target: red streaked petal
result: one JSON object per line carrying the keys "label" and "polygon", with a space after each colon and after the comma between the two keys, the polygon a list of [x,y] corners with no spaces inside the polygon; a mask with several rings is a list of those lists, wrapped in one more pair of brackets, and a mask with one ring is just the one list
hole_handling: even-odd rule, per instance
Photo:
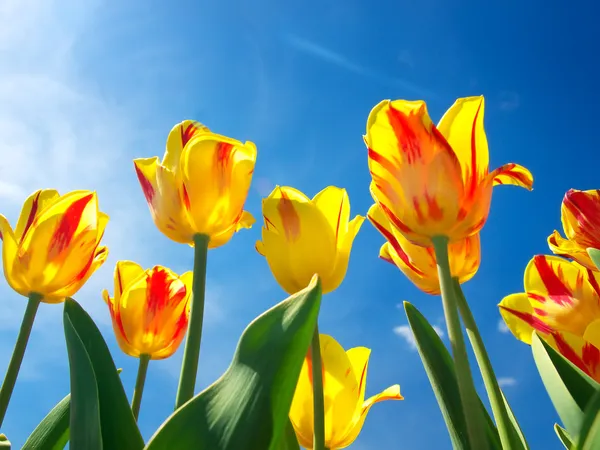
{"label": "red streaked petal", "polygon": [[533,177],[530,171],[521,165],[513,163],[508,163],[492,171],[489,175],[494,185],[514,185],[522,187],[532,191],[533,181]]}

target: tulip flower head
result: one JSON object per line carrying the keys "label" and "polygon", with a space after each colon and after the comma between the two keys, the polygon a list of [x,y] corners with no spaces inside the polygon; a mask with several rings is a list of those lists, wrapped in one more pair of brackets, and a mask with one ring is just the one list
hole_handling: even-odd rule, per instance
{"label": "tulip flower head", "polygon": [[385,100],[374,107],[368,118],[366,134],[364,138],[368,151],[369,168],[372,176],[371,191],[373,196],[391,222],[412,243],[427,247],[432,245],[432,237],[445,236],[452,242],[462,240],[479,232],[486,220],[489,212],[493,185],[512,184],[531,189],[533,180],[530,172],[522,166],[511,163],[489,172],[489,151],[483,122],[484,116],[484,97],[459,98],[442,118],[437,128],[432,122],[423,101]]}
{"label": "tulip flower head", "polygon": [[105,261],[108,254],[107,248],[99,245],[109,217],[98,210],[97,193],[89,191],[74,191],[61,196],[56,190],[47,189],[35,191],[25,202],[14,231],[6,218],[0,214],[0,237],[3,242],[3,264],[5,277],[9,285],[18,293],[25,296],[35,293],[43,296],[42,301],[48,303],[60,303],[67,297],[73,296]]}
{"label": "tulip flower head", "polygon": [[[353,348],[345,351],[337,341],[328,335],[320,334],[320,343],[322,363],[325,419],[325,446],[332,450],[345,448],[351,445],[359,435],[369,410],[375,403],[387,400],[402,400],[399,384],[389,387],[382,392],[365,400],[365,390],[370,349],[362,347]],[[307,449],[313,449],[313,405],[312,364],[310,351],[303,364],[290,410],[290,419],[295,431],[299,444]]]}
{"label": "tulip flower head", "polygon": [[256,146],[250,142],[245,143],[213,133],[208,128],[197,122],[187,120],[173,127],[168,136],[165,155],[161,163],[157,157],[134,160],[136,172],[156,226],[165,235],[176,242],[192,244],[195,233],[210,236],[209,249],[227,244],[235,232],[243,228],[250,228],[255,221],[251,214],[243,210],[250,185],[256,159]]}
{"label": "tulip flower head", "polygon": [[[440,295],[440,285],[434,247],[424,247],[413,244],[405,238],[401,232],[390,222],[379,205],[373,204],[369,210],[367,217],[374,226],[387,240],[380,249],[379,257],[397,266],[420,290],[433,295]],[[478,270],[480,263],[480,240],[479,233],[464,239],[451,243],[448,252],[452,277],[457,277],[460,283],[464,283],[472,278]]]}
{"label": "tulip flower head", "polygon": [[600,382],[600,272],[587,269],[577,263],[553,256],[538,255],[531,260],[526,269],[524,278],[525,292],[510,295],[504,298],[499,305],[501,314],[507,326],[516,337],[527,344],[531,344],[532,331],[536,331],[575,365]]}
{"label": "tulip flower head", "polygon": [[581,191],[572,189],[566,193],[561,206],[561,216],[564,232],[567,238],[563,238],[557,230],[547,239],[551,249],[555,254],[571,258],[588,268],[598,270],[587,253],[587,248],[592,248],[600,250],[600,190]]}
{"label": "tulip flower head", "polygon": [[149,355],[151,359],[163,359],[172,355],[178,348],[186,332],[189,318],[189,301],[193,277],[191,271],[178,276],[167,268],[158,266],[145,270],[137,264],[129,261],[118,261],[114,274],[114,297],[110,297],[107,290],[103,291],[102,295],[109,308],[117,341],[122,351],[131,356]]}
{"label": "tulip flower head", "polygon": [[262,208],[264,219],[264,226],[262,230],[262,241],[257,241],[256,250],[266,258],[273,275],[284,290],[290,294],[297,292],[308,285],[314,274],[318,274],[321,280],[323,293],[330,292],[337,288],[345,277],[353,241],[364,220],[363,216],[357,216],[350,221],[350,203],[346,190],[331,186],[324,189],[311,200],[301,192],[293,188],[277,186],[269,196],[263,200]]}

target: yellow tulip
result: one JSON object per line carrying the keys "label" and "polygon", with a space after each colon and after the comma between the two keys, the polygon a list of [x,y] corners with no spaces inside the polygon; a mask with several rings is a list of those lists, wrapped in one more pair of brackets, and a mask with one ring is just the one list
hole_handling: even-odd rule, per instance
{"label": "yellow tulip", "polygon": [[114,297],[110,297],[107,290],[103,291],[102,295],[109,308],[117,341],[122,351],[131,356],[147,355],[152,359],[163,359],[169,357],[177,350],[187,330],[189,315],[189,302],[193,277],[191,271],[178,276],[166,267],[158,266],[145,270],[137,264],[129,261],[118,261],[114,274]]}
{"label": "yellow tulip", "polygon": [[0,237],[3,241],[3,257],[4,275],[9,285],[21,295],[28,296],[33,293],[43,295],[42,301],[48,303],[60,303],[67,297],[73,296],[105,261],[108,254],[107,248],[99,246],[109,217],[98,210],[97,193],[89,191],[74,191],[62,196],[55,190],[48,189],[35,191],[25,202],[14,231],[6,218],[0,214]]}
{"label": "yellow tulip", "polygon": [[[359,435],[369,410],[375,403],[387,400],[402,400],[399,384],[389,387],[382,392],[365,400],[365,390],[370,349],[363,347],[352,348],[347,351],[331,336],[320,334],[320,342],[323,376],[323,384],[325,419],[325,446],[332,450],[345,448],[351,445]],[[290,418],[300,445],[308,449],[313,449],[313,407],[312,362],[309,352],[303,364],[290,410]]]}
{"label": "yellow tulip", "polygon": [[[435,252],[433,247],[424,247],[413,244],[402,235],[387,218],[379,205],[373,204],[369,210],[367,216],[370,221],[387,240],[380,250],[379,257],[395,265],[421,290],[429,294],[440,295],[440,287]],[[448,251],[451,273],[453,277],[457,277],[460,283],[464,283],[472,278],[478,270],[480,263],[480,238],[477,234],[450,244]]]}
{"label": "yellow tulip", "polygon": [[301,192],[293,188],[277,186],[269,196],[263,200],[262,208],[264,219],[264,226],[262,230],[262,241],[257,241],[256,250],[266,258],[273,275],[284,290],[291,294],[305,288],[315,273],[321,278],[323,293],[331,292],[339,286],[345,276],[354,239],[365,218],[359,215],[350,221],[350,203],[346,190],[331,186],[324,189],[311,200]]}
{"label": "yellow tulip", "polygon": [[236,231],[242,228],[250,228],[256,219],[243,209],[251,182],[256,158],[256,146],[251,142],[245,143],[210,132],[208,128],[197,122],[187,120],[173,127],[168,136],[165,155],[161,163],[157,157],[134,160],[136,172],[156,226],[165,235],[176,242],[192,244],[195,233],[210,236],[209,248],[219,247],[228,242]]}
{"label": "yellow tulip", "polygon": [[371,191],[376,201],[396,228],[412,243],[423,246],[432,246],[432,237],[447,236],[451,242],[461,240],[478,233],[485,223],[489,212],[493,185],[510,184],[531,189],[533,181],[532,174],[525,168],[512,162],[489,172],[489,151],[483,123],[484,109],[484,97],[459,98],[442,118],[437,128],[432,122],[423,101],[385,100],[373,108],[368,119],[365,143],[368,148],[368,161],[372,178]]}

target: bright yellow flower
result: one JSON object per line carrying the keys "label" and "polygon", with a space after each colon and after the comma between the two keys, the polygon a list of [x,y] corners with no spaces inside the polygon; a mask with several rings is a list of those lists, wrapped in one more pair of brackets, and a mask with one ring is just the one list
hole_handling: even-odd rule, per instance
{"label": "bright yellow flower", "polygon": [[[387,240],[380,250],[379,257],[395,265],[421,290],[429,294],[440,295],[440,287],[434,247],[423,247],[411,243],[393,225],[388,219],[379,205],[373,204],[369,210],[367,216],[370,221]],[[480,238],[478,233],[465,239],[451,243],[448,249],[451,273],[453,277],[457,277],[462,284],[474,276],[480,266]]]}
{"label": "bright yellow flower", "polygon": [[286,292],[292,294],[306,287],[315,273],[321,278],[323,293],[331,292],[339,286],[345,276],[354,239],[365,218],[359,215],[350,221],[350,203],[346,190],[331,186],[324,189],[311,200],[301,192],[293,188],[277,186],[267,198],[263,199],[262,208],[264,219],[264,226],[262,230],[262,241],[257,241],[256,250],[266,258],[272,272],[277,281]]}
{"label": "bright yellow flower", "polygon": [[256,219],[243,209],[251,182],[256,158],[256,146],[251,142],[245,143],[210,132],[208,128],[197,122],[186,120],[173,128],[168,136],[165,155],[161,163],[158,157],[134,160],[136,172],[156,226],[165,235],[176,242],[191,244],[196,233],[210,235],[209,248],[219,247],[227,243],[236,231],[242,228],[250,228]]}
{"label": "bright yellow flower", "polygon": [[493,185],[512,184],[531,189],[533,181],[531,173],[522,166],[511,163],[489,172],[489,151],[483,123],[484,115],[484,97],[459,98],[443,117],[437,127],[432,123],[424,101],[384,100],[372,109],[367,122],[367,133],[364,137],[368,150],[369,167],[372,176],[371,191],[376,201],[396,228],[412,243],[423,246],[432,246],[431,237],[445,235],[452,241],[458,241],[475,234],[483,227],[489,212]]}
{"label": "bright yellow flower", "polygon": [[547,239],[551,250],[556,254],[572,258],[589,269],[598,270],[587,253],[587,248],[600,249],[600,190],[581,191],[572,189],[565,194],[561,209],[561,217],[564,231],[567,239],[563,238],[557,230]]}
{"label": "bright yellow flower", "polygon": [[109,308],[117,341],[122,351],[131,356],[138,357],[143,354],[149,355],[151,359],[163,359],[169,357],[177,350],[187,330],[189,314],[189,302],[192,286],[192,271],[178,276],[166,267],[158,266],[145,270],[137,264],[129,261],[118,261],[114,274],[114,298],[110,297],[106,289],[102,294]]}
{"label": "bright yellow flower", "polygon": [[507,326],[516,337],[527,344],[531,344],[531,333],[535,330],[568,359],[599,382],[600,379],[600,272],[587,269],[577,263],[553,256],[538,255],[531,260],[526,269],[524,278],[525,292],[510,295],[504,298],[499,305],[501,314]]}
{"label": "bright yellow flower", "polygon": [[3,241],[3,257],[4,275],[9,285],[21,295],[28,296],[31,292],[43,295],[42,301],[48,303],[58,303],[74,295],[104,262],[108,254],[107,248],[99,246],[109,216],[99,211],[97,193],[89,191],[74,191],[62,196],[55,190],[48,189],[35,191],[25,202],[14,231],[6,218],[0,214],[0,237]]}
{"label": "bright yellow flower", "polygon": [[[393,385],[382,392],[365,400],[365,390],[370,349],[363,347],[357,347],[345,351],[337,341],[328,335],[320,334],[320,343],[322,363],[325,419],[325,446],[332,450],[345,448],[351,445],[359,435],[369,410],[375,403],[386,400],[403,400],[399,385]],[[295,430],[299,444],[307,449],[313,449],[313,407],[312,362],[309,352],[303,364],[290,410],[290,419]]]}

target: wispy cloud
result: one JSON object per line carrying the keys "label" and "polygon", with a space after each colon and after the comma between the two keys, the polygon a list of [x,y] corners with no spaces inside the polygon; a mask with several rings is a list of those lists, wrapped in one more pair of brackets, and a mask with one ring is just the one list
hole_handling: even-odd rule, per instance
{"label": "wispy cloud", "polygon": [[[414,336],[411,330],[409,325],[400,325],[393,328],[393,332],[398,336],[405,340],[412,351],[417,349],[416,341]],[[442,339],[444,336],[444,331],[436,325],[431,326]]]}
{"label": "wispy cloud", "polygon": [[507,112],[512,111],[516,109],[520,106],[520,97],[518,93],[511,91],[502,91],[499,96],[499,105],[500,109]]}
{"label": "wispy cloud", "polygon": [[377,70],[372,69],[352,60],[344,55],[328,48],[320,44],[293,34],[286,34],[284,37],[284,42],[296,50],[327,63],[333,65],[337,66],[348,71],[375,81],[380,83],[399,87],[417,95],[430,98],[436,96],[433,92],[425,88],[400,78],[391,76]]}
{"label": "wispy cloud", "polygon": [[498,322],[497,327],[498,331],[505,334],[510,332],[509,328],[508,327],[503,319],[500,319]]}
{"label": "wispy cloud", "polygon": [[498,384],[502,387],[510,387],[515,386],[519,383],[518,382],[514,377],[499,377],[498,380]]}

